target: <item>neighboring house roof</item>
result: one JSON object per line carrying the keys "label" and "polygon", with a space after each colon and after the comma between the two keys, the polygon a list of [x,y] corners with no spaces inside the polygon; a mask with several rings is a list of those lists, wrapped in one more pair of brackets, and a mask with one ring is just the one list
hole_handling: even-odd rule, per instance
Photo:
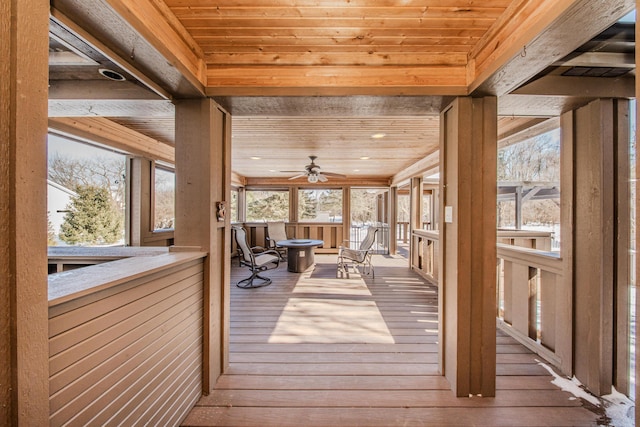
{"label": "neighboring house roof", "polygon": [[47,178],[47,183],[48,185],[53,187],[70,195],[71,196],[77,196],[77,193],[67,188],[48,179]]}

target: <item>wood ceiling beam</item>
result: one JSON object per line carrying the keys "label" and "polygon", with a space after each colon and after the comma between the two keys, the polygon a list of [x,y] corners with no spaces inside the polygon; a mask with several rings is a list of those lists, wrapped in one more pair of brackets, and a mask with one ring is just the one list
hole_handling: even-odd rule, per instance
{"label": "wood ceiling beam", "polygon": [[131,154],[175,164],[175,148],[152,138],[148,137],[103,117],[85,117],[81,118],[49,118],[49,128],[56,132],[86,141],[105,145]]}
{"label": "wood ceiling beam", "polygon": [[360,66],[356,67],[344,66],[221,66],[207,69],[207,96],[230,96],[234,95],[253,96],[356,95],[467,95],[466,67],[424,66],[382,66],[376,67]]}
{"label": "wood ceiling beam", "polygon": [[583,52],[578,55],[564,60],[559,61],[553,64],[555,66],[580,67],[606,67],[627,68],[631,69],[635,68],[635,57],[633,53],[609,52]]}
{"label": "wood ceiling beam", "polygon": [[[63,13],[52,6],[50,11],[52,20],[60,26],[50,25],[50,29],[57,38],[64,39],[66,34],[58,34],[63,28],[82,40],[108,59],[134,77],[141,83],[160,96],[166,99],[170,99],[171,95],[163,88],[137,68],[131,61],[120,55],[100,41],[95,37]],[[81,51],[78,55],[82,55]]]}
{"label": "wood ceiling beam", "polygon": [[132,99],[134,100],[112,99],[103,99],[99,100],[89,99],[51,99],[48,103],[49,117],[94,117],[98,116],[105,117],[145,117],[149,118],[154,117],[172,117],[175,113],[174,105],[169,101],[148,100]]}
{"label": "wood ceiling beam", "polygon": [[112,81],[104,79],[102,80],[50,80],[49,85],[49,99],[63,99],[100,100],[104,99],[141,100],[155,100],[170,103],[167,100],[137,84],[129,81]]}
{"label": "wood ceiling beam", "polygon": [[503,96],[527,81],[550,64],[560,60],[592,37],[607,28],[635,7],[635,0],[546,0],[542,2],[538,0],[516,0],[504,18],[470,56],[471,66],[475,68],[468,92],[478,95],[486,95]]}
{"label": "wood ceiling beam", "polygon": [[346,186],[373,187],[389,187],[389,179],[378,177],[361,177],[335,178],[331,177],[327,182],[323,183],[319,182],[314,184],[308,183],[306,179],[302,178],[294,180],[290,180],[286,178],[251,177],[245,179],[245,186],[248,187],[289,187],[294,186],[308,188],[330,188]]}
{"label": "wood ceiling beam", "polygon": [[201,84],[205,84],[205,67],[202,50],[162,0],[106,0],[109,5],[132,26],[143,37],[173,65],[182,71],[183,75],[189,79],[194,79]]}
{"label": "wood ceiling beam", "polygon": [[534,119],[526,125],[511,130],[510,132],[499,135],[498,144],[499,149],[518,143],[556,129],[560,128],[560,121],[559,117],[546,118],[548,119],[536,118]]}
{"label": "wood ceiling beam", "polygon": [[635,97],[635,78],[632,76],[625,76],[616,78],[596,77],[584,77],[553,75],[546,75],[523,86],[512,92],[513,94],[520,95],[555,96],[601,98],[631,98]]}
{"label": "wood ceiling beam", "polygon": [[439,167],[439,150],[430,154],[393,176],[391,180],[391,186],[399,186],[411,178],[419,176],[423,176],[426,174],[431,174],[436,173]]}
{"label": "wood ceiling beam", "polygon": [[558,19],[576,0],[514,0],[492,28],[470,53],[470,58],[474,68],[474,78],[471,84],[472,89],[492,75],[502,66],[519,53],[525,55],[525,49],[529,42],[551,23]]}

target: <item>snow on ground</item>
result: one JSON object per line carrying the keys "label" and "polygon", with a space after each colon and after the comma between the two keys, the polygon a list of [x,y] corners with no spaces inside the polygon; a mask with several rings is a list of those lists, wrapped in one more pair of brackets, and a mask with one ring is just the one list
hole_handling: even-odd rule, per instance
{"label": "snow on ground", "polygon": [[606,415],[606,419],[599,422],[599,426],[618,427],[632,427],[635,425],[634,420],[634,409],[635,403],[623,394],[618,392],[614,389],[612,394],[606,395],[599,398],[586,391],[585,389],[577,378],[569,378],[558,375],[550,366],[538,360],[538,364],[547,370],[554,378],[551,382],[563,390],[574,395],[569,399],[575,399],[580,398],[599,408],[603,408]]}

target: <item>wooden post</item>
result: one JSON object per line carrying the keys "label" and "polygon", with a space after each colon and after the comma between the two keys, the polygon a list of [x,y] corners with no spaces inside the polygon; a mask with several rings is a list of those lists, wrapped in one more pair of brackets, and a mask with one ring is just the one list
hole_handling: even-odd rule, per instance
{"label": "wooden post", "polygon": [[522,214],[523,194],[523,190],[522,186],[517,186],[515,196],[515,227],[518,231],[522,229]]}
{"label": "wooden post", "polygon": [[397,231],[397,214],[398,194],[397,196],[398,187],[394,186],[389,189],[389,211],[388,215],[389,219],[389,253],[394,256],[397,252],[397,242],[398,238]]}
{"label": "wooden post", "polygon": [[[635,275],[636,281],[635,285],[636,296],[638,289],[638,279],[640,276],[640,264],[638,261],[637,251],[640,246],[640,234],[637,230],[638,224],[640,224],[640,209],[637,208],[640,206],[640,193],[638,190],[637,180],[640,167],[640,156],[636,155],[635,160],[636,181],[635,188],[635,216],[634,220],[636,225],[635,242],[636,253],[635,258]],[[640,369],[635,368],[635,396],[640,396]],[[635,405],[635,425],[640,426],[640,410],[639,405]],[[640,353],[640,340],[637,339],[637,331],[636,334],[635,345],[636,365],[637,367],[637,357]],[[636,100],[640,99],[640,79],[635,79],[635,84]],[[635,30],[635,45],[637,46],[640,42],[640,33],[636,21]],[[636,154],[639,146],[638,142],[640,139],[639,133],[636,129],[634,144]],[[640,298],[635,298],[635,309],[636,313],[640,313]],[[640,49],[635,49],[635,64],[640,63]],[[636,106],[636,123],[640,123],[640,109]],[[640,9],[640,0],[636,0],[636,10]]]}
{"label": "wooden post", "polygon": [[572,113],[572,127],[574,131],[573,146],[573,205],[574,211],[573,264],[575,322],[574,329],[574,371],[576,376],[589,390],[598,395],[609,394],[613,384],[622,392],[626,392],[629,365],[628,354],[628,275],[622,273],[628,266],[629,212],[625,211],[626,202],[620,202],[629,197],[627,168],[621,163],[628,162],[628,100],[601,99],[594,101]]}
{"label": "wooden post", "polygon": [[[567,112],[561,116],[561,139],[560,150],[561,172],[560,182],[562,195],[560,201],[560,207],[562,239],[560,251],[563,265],[562,281],[556,292],[557,303],[555,307],[573,307],[573,287],[574,279],[573,275],[574,265],[573,257],[574,235],[574,146],[573,142],[574,138],[573,113]],[[573,376],[573,340],[574,320],[572,311],[562,310],[556,312],[556,344],[555,351],[561,362],[560,370],[568,376]]]}
{"label": "wooden post", "polygon": [[222,222],[217,219],[218,202],[230,202],[231,165],[230,152],[230,116],[209,99],[176,100],[176,215],[175,238],[176,246],[197,246],[210,253],[205,262],[205,272],[203,374],[203,390],[206,395],[213,390],[216,381],[226,368],[228,360],[230,261],[230,228],[228,215]]}
{"label": "wooden post", "polygon": [[[342,240],[351,240],[351,194],[349,185],[344,187],[342,187],[343,199],[342,214],[343,228],[343,233]],[[338,238],[341,236],[337,236],[337,240],[341,240]]]}
{"label": "wooden post", "polygon": [[0,425],[49,425],[49,408],[48,357],[47,238],[46,158],[49,3],[31,0],[0,2],[0,51],[3,59],[0,64],[0,195],[0,298],[4,307],[0,312]]}
{"label": "wooden post", "polygon": [[423,181],[421,177],[413,177],[410,181],[410,186],[409,203],[410,207],[409,212],[409,228],[408,232],[409,250],[409,260],[417,265],[417,259],[419,250],[417,246],[417,240],[413,240],[412,233],[413,230],[422,228],[422,208],[423,186]]}
{"label": "wooden post", "polygon": [[440,146],[441,172],[440,193],[442,198],[440,212],[440,287],[439,310],[441,323],[440,352],[441,356],[440,365],[441,371],[449,381],[456,396],[481,395],[485,397],[495,396],[496,352],[496,172],[497,134],[497,100],[493,97],[473,99],[467,97],[455,99],[441,114],[441,141]]}
{"label": "wooden post", "polygon": [[138,157],[132,157],[128,159],[128,170],[127,172],[129,177],[127,190],[128,192],[127,199],[129,203],[129,209],[127,209],[126,231],[127,241],[127,245],[134,246],[144,246],[144,236],[148,234],[151,230],[151,186],[152,181],[151,179],[153,166],[151,160]]}

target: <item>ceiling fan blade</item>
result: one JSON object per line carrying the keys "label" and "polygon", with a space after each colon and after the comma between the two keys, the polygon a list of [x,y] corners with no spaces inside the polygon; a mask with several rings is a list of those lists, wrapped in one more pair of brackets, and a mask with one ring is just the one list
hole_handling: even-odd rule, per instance
{"label": "ceiling fan blade", "polygon": [[321,173],[327,176],[336,177],[346,178],[346,175],[342,174],[335,173],[329,172],[323,172]]}
{"label": "ceiling fan blade", "polygon": [[300,174],[289,178],[287,179],[292,180],[300,178],[306,176],[306,174],[302,173],[304,174]]}
{"label": "ceiling fan blade", "polygon": [[322,174],[317,174],[318,178],[319,181],[322,182],[327,182],[328,180],[326,176]]}

